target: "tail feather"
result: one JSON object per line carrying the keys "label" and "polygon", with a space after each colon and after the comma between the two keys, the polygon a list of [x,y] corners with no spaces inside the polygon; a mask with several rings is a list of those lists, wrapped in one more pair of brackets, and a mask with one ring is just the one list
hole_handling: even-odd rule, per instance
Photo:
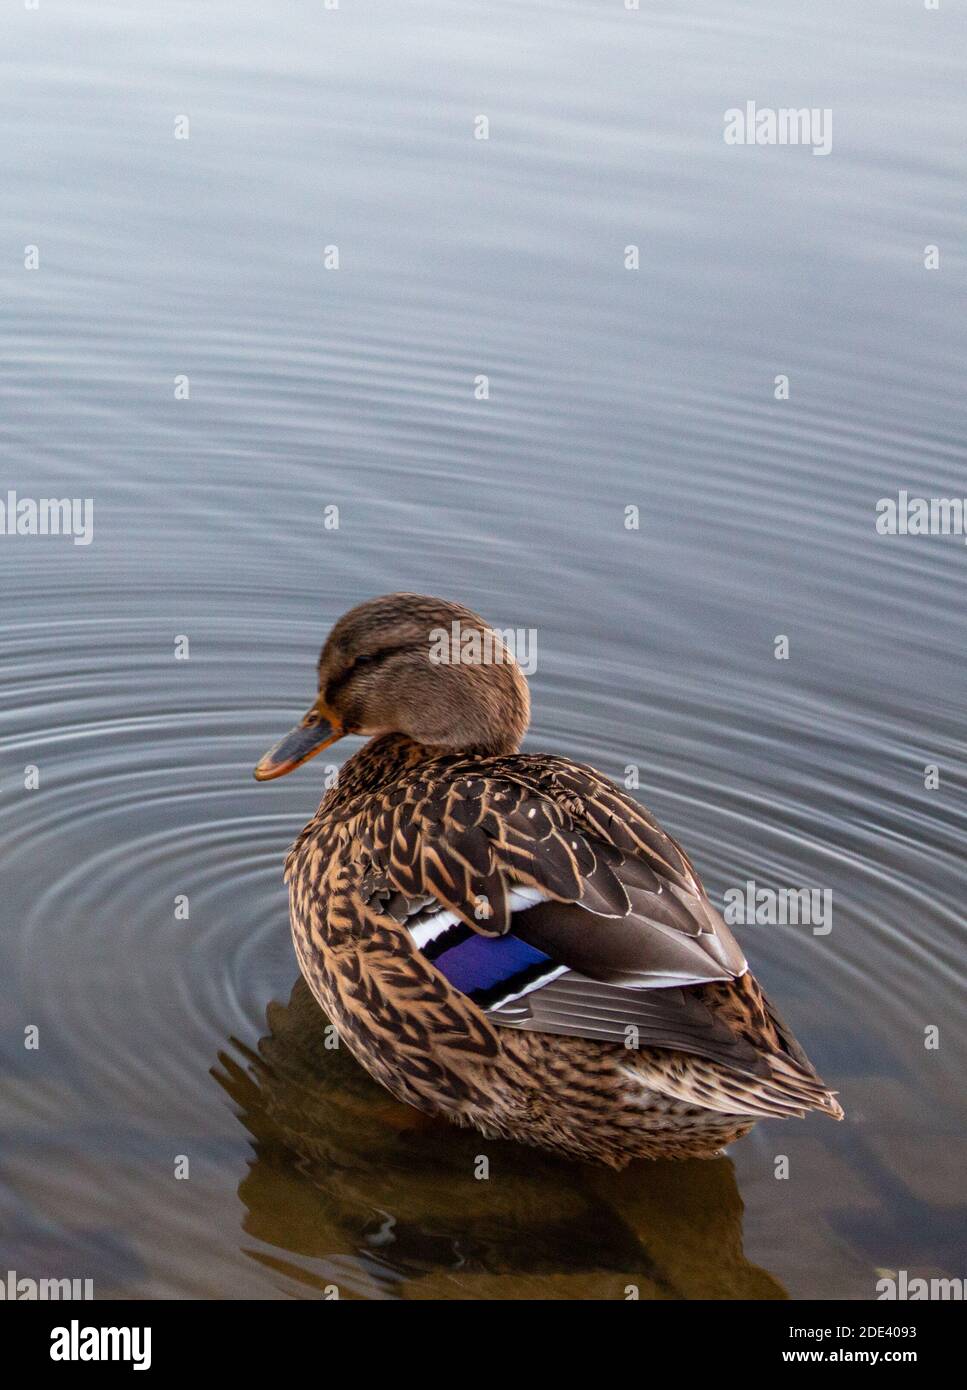
{"label": "tail feather", "polygon": [[649,1082],[664,1093],[713,1110],[734,1115],[802,1117],[811,1110],[818,1110],[839,1121],[845,1114],[832,1090],[822,1081],[804,1051],[749,972],[727,985],[710,984],[702,988],[702,999],[738,1035],[754,1045],[757,1063],[746,1067],[739,1060],[729,1065],[690,1056],[686,1065],[649,1065]]}
{"label": "tail feather", "polygon": [[638,1071],[636,1079],[669,1096],[717,1112],[738,1116],[803,1118],[809,1110],[818,1110],[838,1120],[843,1118],[843,1111],[833,1092],[825,1087],[821,1081],[805,1073],[796,1074],[792,1067],[771,1068],[768,1077],[743,1074],[704,1059],[689,1057],[686,1065],[663,1065],[663,1059],[655,1052],[647,1059],[647,1079]]}

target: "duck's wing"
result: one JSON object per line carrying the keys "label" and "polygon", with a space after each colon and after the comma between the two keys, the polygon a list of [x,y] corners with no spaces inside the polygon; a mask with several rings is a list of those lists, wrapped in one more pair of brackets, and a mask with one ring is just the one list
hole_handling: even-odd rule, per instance
{"label": "duck's wing", "polygon": [[[693,1033],[697,1044],[728,1041],[728,1031],[683,996],[682,987],[734,980],[748,969],[739,945],[709,901],[686,855],[642,807],[592,770],[561,759],[517,756],[448,767],[442,776],[408,780],[389,794],[381,812],[355,833],[373,869],[367,888],[367,906],[404,925],[423,954],[495,1021],[520,1027],[523,1014],[500,1012],[507,1005],[568,973],[569,980],[541,999],[540,1017],[555,1029],[592,1037],[616,1036],[633,1016],[657,1040],[664,1030],[666,1046],[680,1045]],[[578,1008],[578,976],[586,982],[586,1009]],[[614,1015],[608,1026],[602,1012],[610,999]]]}
{"label": "duck's wing", "polygon": [[426,959],[494,1024],[623,1044],[634,1049],[657,1047],[693,1054],[748,1076],[773,1078],[772,1054],[781,1055],[803,1106],[798,1087],[819,1093],[821,1083],[750,977],[739,945],[710,902],[685,852],[640,805],[592,769],[559,758],[516,756],[448,766],[445,776],[406,784],[368,830],[367,849],[377,867],[378,910],[404,926]]}
{"label": "duck's wing", "polygon": [[[431,897],[481,937],[505,937],[517,912],[544,902],[573,903],[583,910],[576,917],[532,918],[532,930],[553,931],[555,947],[567,964],[596,978],[645,987],[735,978],[747,968],[740,948],[709,900],[685,852],[641,806],[592,769],[557,758],[517,755],[449,765],[441,775],[408,780],[388,793],[380,812],[356,829],[357,839],[384,876],[384,883],[413,901]],[[594,933],[585,930],[590,914],[596,920]]]}
{"label": "duck's wing", "polygon": [[695,986],[708,981],[732,982],[735,977],[699,944],[700,932],[677,941],[666,926],[645,915],[638,895],[630,884],[633,905],[622,919],[591,913],[580,904],[545,900],[532,888],[518,887],[510,893],[510,927],[501,937],[484,936],[432,896],[414,900],[397,893],[383,902],[382,911],[404,926],[425,959],[495,1025],[618,1043],[630,1048],[668,1047],[763,1075],[767,1070],[755,1045],[723,1019]]}

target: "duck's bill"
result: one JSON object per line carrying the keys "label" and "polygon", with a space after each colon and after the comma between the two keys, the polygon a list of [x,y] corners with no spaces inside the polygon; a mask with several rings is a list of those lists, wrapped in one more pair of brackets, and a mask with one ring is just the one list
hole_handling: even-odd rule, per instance
{"label": "duck's bill", "polygon": [[261,781],[269,780],[285,775],[342,737],[344,731],[328,719],[320,716],[314,711],[310,711],[303,723],[295,727],[278,743],[263,756],[254,770],[255,779]]}

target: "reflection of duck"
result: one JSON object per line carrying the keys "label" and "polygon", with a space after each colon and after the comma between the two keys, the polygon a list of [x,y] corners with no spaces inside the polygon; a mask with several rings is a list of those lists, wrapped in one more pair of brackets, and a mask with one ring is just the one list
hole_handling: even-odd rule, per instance
{"label": "reflection of duck", "polygon": [[640,805],[592,769],[555,756],[515,752],[528,724],[529,696],[520,668],[484,620],[456,604],[401,593],[360,605],[338,622],[319,657],[318,699],[304,721],[263,758],[255,774],[261,781],[283,774],[348,732],[374,736],[349,760],[287,859],[293,933],[303,975],[356,1057],[398,1098],[484,1132],[620,1167],[631,1158],[712,1156],[761,1117],[799,1115],[812,1108],[843,1113],[748,971],[739,946],[710,903],[686,855]]}
{"label": "reflection of duck", "polygon": [[[216,1077],[238,1106],[254,1142],[254,1161],[239,1188],[248,1236],[289,1253],[276,1257],[255,1249],[252,1256],[319,1292],[335,1284],[341,1296],[427,1298],[629,1298],[783,1298],[785,1292],[766,1272],[748,1263],[741,1247],[742,1206],[729,1159],[636,1165],[620,1173],[561,1160],[466,1132],[450,1133],[441,1145],[441,1124],[387,1098],[342,1048],[332,1048],[332,1029],[300,978],[287,1005],[270,1005],[269,1031],[243,1067],[235,1051],[221,1053]],[[490,1166],[487,1180],[478,1179],[483,1156]]]}

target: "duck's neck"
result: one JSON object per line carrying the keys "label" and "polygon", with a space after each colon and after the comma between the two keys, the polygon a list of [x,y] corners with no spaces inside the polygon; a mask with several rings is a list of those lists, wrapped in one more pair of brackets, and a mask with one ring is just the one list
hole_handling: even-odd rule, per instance
{"label": "duck's neck", "polygon": [[337,783],[327,791],[317,811],[317,819],[337,814],[355,798],[361,795],[375,795],[409,770],[444,756],[463,756],[458,751],[422,746],[402,734],[387,734],[370,740],[347,760],[339,771]]}
{"label": "duck's neck", "polygon": [[468,757],[500,756],[517,750],[509,747],[499,750],[476,748],[457,749],[420,744],[403,734],[393,733],[373,738],[352,755],[341,767],[336,784],[327,791],[317,810],[315,820],[337,816],[358,796],[374,796],[407,773],[421,766],[446,759],[459,760]]}

